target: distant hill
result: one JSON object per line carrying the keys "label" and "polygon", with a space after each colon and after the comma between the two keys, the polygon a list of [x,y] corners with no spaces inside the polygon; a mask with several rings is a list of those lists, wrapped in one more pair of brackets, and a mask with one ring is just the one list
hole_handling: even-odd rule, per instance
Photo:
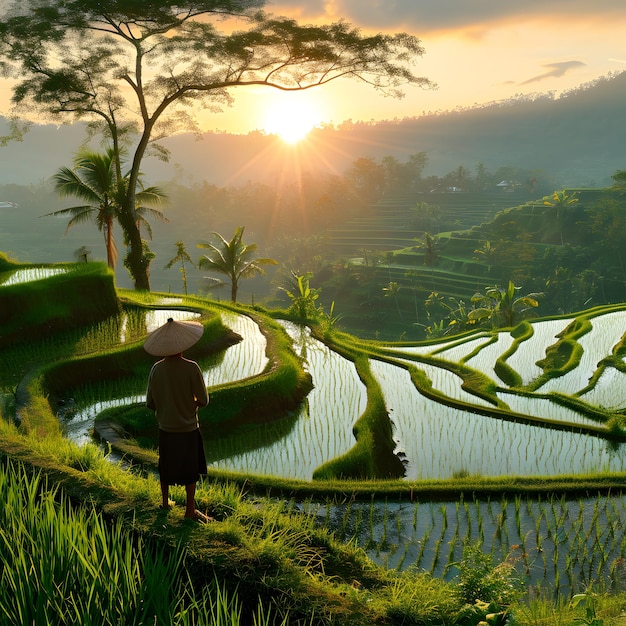
{"label": "distant hill", "polygon": [[[169,164],[148,158],[143,170],[152,183],[175,179],[186,184],[204,181],[219,185],[241,184],[250,180],[276,180],[277,173],[290,177],[298,170],[329,170],[343,173],[356,158],[366,156],[379,160],[388,154],[402,160],[410,154],[426,152],[430,160],[425,174],[443,175],[462,165],[472,171],[481,162],[489,171],[504,166],[547,172],[561,186],[601,186],[609,183],[612,172],[626,167],[626,72],[596,80],[557,98],[549,94],[540,94],[456,111],[430,114],[408,119],[373,123],[347,123],[338,128],[317,129],[310,134],[309,143],[313,150],[286,147],[278,138],[258,132],[245,135],[206,133],[199,138],[189,134],[180,134],[161,142],[172,152]],[[34,183],[50,176],[60,164],[69,164],[85,136],[81,125],[68,126],[34,126],[23,141],[0,148],[0,185]],[[5,131],[6,123],[0,117],[0,134]]]}

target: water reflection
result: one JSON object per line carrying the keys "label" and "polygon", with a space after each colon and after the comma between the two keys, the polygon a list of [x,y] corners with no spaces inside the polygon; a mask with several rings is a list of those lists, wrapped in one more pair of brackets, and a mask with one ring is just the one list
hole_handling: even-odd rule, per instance
{"label": "water reflection", "polygon": [[395,426],[395,437],[398,449],[407,455],[407,479],[449,478],[455,473],[465,473],[488,476],[513,475],[546,476],[607,470],[621,472],[626,470],[626,450],[624,446],[614,449],[603,439],[577,433],[553,430],[495,419],[449,407],[422,396],[412,383],[408,372],[390,364],[374,360],[370,365],[381,385],[387,406]]}
{"label": "water reflection", "polygon": [[0,286],[7,286],[45,279],[55,275],[66,273],[70,271],[68,268],[48,268],[41,267],[37,268],[30,268],[17,270],[11,273],[4,273],[0,274]]}
{"label": "water reflection", "polygon": [[[242,341],[228,348],[225,352],[200,362],[207,385],[211,386],[260,374],[264,370],[267,360],[265,353],[266,340],[255,323],[247,317],[230,313],[222,313],[223,323],[242,337]],[[98,401],[72,411],[72,419],[64,421],[65,435],[80,446],[90,441],[95,418],[106,409],[131,405],[145,402],[145,380],[138,381],[135,394],[122,396]],[[151,311],[141,311],[141,318],[147,329],[158,327],[170,317],[179,320],[192,319],[200,315],[191,311],[163,309]],[[123,333],[128,332],[128,328],[124,327]]]}
{"label": "water reflection", "polygon": [[267,341],[256,323],[247,316],[233,313],[221,312],[223,324],[242,337],[242,341],[228,348],[222,355],[221,364],[204,369],[205,384],[210,387],[239,380],[258,375],[263,372],[269,361],[266,352]]}
{"label": "water reflection", "polygon": [[[257,474],[310,480],[315,469],[322,464],[347,452],[356,443],[351,429],[365,409],[367,401],[366,389],[358,376],[354,364],[331,350],[323,343],[311,337],[308,329],[284,321],[284,326],[294,343],[295,350],[305,361],[305,367],[312,376],[314,387],[296,415],[293,426],[283,438],[263,447],[245,451],[235,455],[221,458],[228,450],[228,442],[216,441],[207,443],[208,453],[215,467]],[[260,442],[266,440],[268,426],[259,426],[256,430]],[[254,442],[255,432],[248,438]]]}
{"label": "water reflection", "polygon": [[495,562],[511,556],[518,572],[528,585],[568,595],[602,581],[624,589],[621,533],[615,533],[615,528],[621,528],[626,510],[626,497],[602,497],[565,500],[558,497],[545,502],[539,499],[493,500],[484,501],[472,500],[446,503],[377,501],[369,503],[353,502],[328,506],[313,504],[302,505],[303,510],[316,518],[319,524],[332,530],[341,541],[351,541],[365,549],[372,560],[390,569],[399,570],[413,567],[449,580],[459,572],[452,564],[460,561],[465,543],[458,538],[471,537],[481,541],[483,553],[496,555]]}
{"label": "water reflection", "polygon": [[200,318],[201,314],[186,310],[148,309],[137,309],[131,314],[127,313],[123,313],[121,317],[119,342],[123,343],[129,340],[134,340],[136,333],[135,329],[138,325],[142,328],[142,333],[150,333],[166,323],[169,318],[178,321],[191,320]]}

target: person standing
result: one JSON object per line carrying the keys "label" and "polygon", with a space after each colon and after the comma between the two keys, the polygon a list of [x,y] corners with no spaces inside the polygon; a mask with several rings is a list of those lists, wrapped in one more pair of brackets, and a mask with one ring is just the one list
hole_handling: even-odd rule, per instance
{"label": "person standing", "polygon": [[149,376],[146,394],[146,406],[154,411],[159,427],[159,471],[162,499],[162,508],[169,508],[169,485],[185,485],[186,507],[184,517],[202,522],[209,521],[208,517],[196,509],[195,500],[196,487],[200,476],[208,474],[202,436],[199,427],[197,412],[199,407],[207,406],[209,398],[201,370],[196,362],[183,357],[183,352],[195,344],[203,334],[203,325],[194,321],[175,321],[170,317],[166,323],[152,332],[144,342],[144,348],[150,355],[164,357],[154,364]]}

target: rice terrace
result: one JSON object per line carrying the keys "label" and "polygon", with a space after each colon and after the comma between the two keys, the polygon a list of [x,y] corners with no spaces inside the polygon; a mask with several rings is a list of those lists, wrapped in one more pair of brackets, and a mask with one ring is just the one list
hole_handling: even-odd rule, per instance
{"label": "rice terrace", "polygon": [[[3,421],[6,443],[3,459],[13,446],[40,452],[55,467],[61,464],[97,483],[101,459],[140,479],[156,462],[154,426],[142,396],[150,360],[141,349],[142,338],[167,317],[203,320],[208,336],[195,355],[203,370],[213,400],[200,420],[207,433],[207,453],[212,466],[210,484],[225,481],[252,502],[265,491],[282,513],[303,516],[316,528],[328,530],[390,571],[419,571],[450,580],[477,546],[530,587],[566,594],[597,585],[621,590],[626,543],[622,529],[626,502],[620,494],[626,462],[622,427],[626,305],[601,306],[575,314],[519,322],[513,329],[471,332],[428,342],[386,342],[358,339],[322,323],[310,327],[287,319],[287,315],[193,297],[115,290],[110,272],[99,264],[58,265],[38,268],[18,265],[5,258],[2,278],[3,320],[2,357],[3,414],[11,419]],[[62,432],[70,442],[53,451],[37,439],[58,437]],[[68,293],[90,294],[76,318]]]}
{"label": "rice terrace", "polygon": [[626,148],[624,60],[611,40],[623,35],[625,11],[615,3],[537,3],[267,2],[263,0],[197,0],[175,3],[128,0],[6,0],[0,12],[0,626],[626,626]]}

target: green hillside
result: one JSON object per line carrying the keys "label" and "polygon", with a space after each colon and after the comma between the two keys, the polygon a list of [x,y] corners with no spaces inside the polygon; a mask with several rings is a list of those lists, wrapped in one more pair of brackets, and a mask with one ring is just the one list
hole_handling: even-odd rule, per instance
{"label": "green hillside", "polygon": [[[621,249],[626,233],[623,193],[616,189],[562,190],[562,206],[550,196],[530,199],[516,194],[419,194],[388,198],[371,207],[367,215],[330,232],[330,247],[345,260],[343,266],[318,274],[324,302],[334,301],[345,328],[362,336],[392,339],[424,337],[428,327],[447,316],[427,309],[425,302],[433,291],[444,299],[442,308],[470,311],[474,294],[484,295],[487,288],[514,283],[520,293],[542,293],[538,313],[545,315],[579,310],[587,306],[619,302],[626,299],[624,284],[626,269]],[[419,209],[426,201],[441,208],[428,234],[411,226],[419,220]]]}

